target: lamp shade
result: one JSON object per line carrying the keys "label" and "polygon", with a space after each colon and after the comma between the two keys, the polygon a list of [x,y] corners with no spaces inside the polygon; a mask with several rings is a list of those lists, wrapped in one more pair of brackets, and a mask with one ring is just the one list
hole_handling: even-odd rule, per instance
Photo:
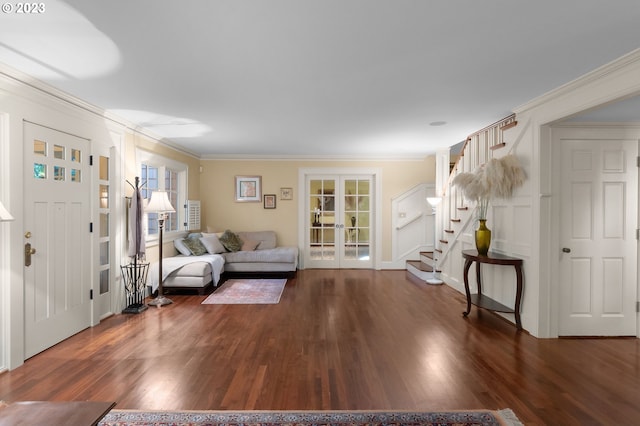
{"label": "lamp shade", "polygon": [[14,219],[14,217],[9,213],[1,202],[0,203],[0,221],[4,222],[5,221],[13,221]]}
{"label": "lamp shade", "polygon": [[146,213],[158,213],[175,212],[174,208],[170,202],[166,191],[154,191],[148,204],[146,208]]}
{"label": "lamp shade", "polygon": [[439,197],[427,197],[426,199],[431,206],[435,208],[441,201],[441,198]]}

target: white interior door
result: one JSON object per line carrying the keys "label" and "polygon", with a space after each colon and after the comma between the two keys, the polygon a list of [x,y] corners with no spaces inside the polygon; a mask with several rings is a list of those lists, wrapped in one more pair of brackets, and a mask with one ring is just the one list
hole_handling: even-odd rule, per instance
{"label": "white interior door", "polygon": [[25,122],[24,132],[25,210],[24,258],[25,294],[25,357],[30,357],[89,326],[91,315],[90,291],[91,287],[90,203],[89,141],[34,124]]}
{"label": "white interior door", "polygon": [[637,290],[637,185],[638,177],[636,163],[639,142],[631,140],[562,140],[561,237],[560,285],[561,296],[559,322],[559,335],[570,336],[609,336],[636,335],[636,318],[635,305]]}
{"label": "white interior door", "polygon": [[323,176],[306,176],[307,200],[305,214],[307,219],[305,250],[305,266],[312,268],[373,268],[372,250],[373,246],[373,212],[373,175],[325,175]]}

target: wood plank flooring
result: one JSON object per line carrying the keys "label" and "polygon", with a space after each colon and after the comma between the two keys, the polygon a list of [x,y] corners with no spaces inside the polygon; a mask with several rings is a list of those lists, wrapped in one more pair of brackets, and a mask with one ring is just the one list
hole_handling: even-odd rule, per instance
{"label": "wood plank flooring", "polygon": [[289,280],[278,305],[200,305],[206,296],[172,295],[175,304],[136,315],[115,315],[32,358],[15,370],[0,374],[0,400],[72,400],[117,401],[117,409],[153,409],[392,410],[512,409],[525,424],[596,425],[640,425],[640,339],[535,339],[492,314],[474,307],[468,318],[463,318],[464,296],[446,286],[430,286],[416,282],[404,271],[336,270],[306,270]]}

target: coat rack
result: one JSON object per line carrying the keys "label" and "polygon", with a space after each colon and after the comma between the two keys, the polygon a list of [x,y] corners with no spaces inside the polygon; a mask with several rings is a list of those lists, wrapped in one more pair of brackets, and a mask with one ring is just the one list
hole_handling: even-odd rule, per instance
{"label": "coat rack", "polygon": [[[140,188],[145,185],[140,186],[140,181],[139,177],[135,177],[135,185],[128,181],[126,182],[134,188],[134,195],[129,201],[127,209],[127,217],[129,248],[129,254],[132,260],[129,264],[121,266],[122,275],[125,287],[127,307],[121,312],[137,314],[142,312],[148,308],[143,302],[144,301],[149,263],[145,261],[144,236],[142,225],[142,214],[143,216]],[[133,238],[129,238],[129,235],[133,235]],[[135,218],[130,215],[135,214]]]}

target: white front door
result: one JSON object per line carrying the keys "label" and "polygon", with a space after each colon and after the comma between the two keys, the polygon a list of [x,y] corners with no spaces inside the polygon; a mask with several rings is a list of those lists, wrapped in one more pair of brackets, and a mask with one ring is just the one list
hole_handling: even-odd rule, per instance
{"label": "white front door", "polygon": [[24,123],[25,216],[24,245],[25,307],[25,358],[30,357],[89,326],[91,318],[90,292],[91,288],[90,199],[89,144],[87,140],[31,123]]}
{"label": "white front door", "polygon": [[637,254],[637,186],[638,176],[636,162],[638,151],[638,140],[611,140],[570,139],[562,141],[561,236],[559,336],[636,336]]}
{"label": "white front door", "polygon": [[373,175],[320,175],[306,177],[307,201],[305,215],[307,219],[305,250],[305,266],[311,268],[373,268],[373,262],[373,205]]}

